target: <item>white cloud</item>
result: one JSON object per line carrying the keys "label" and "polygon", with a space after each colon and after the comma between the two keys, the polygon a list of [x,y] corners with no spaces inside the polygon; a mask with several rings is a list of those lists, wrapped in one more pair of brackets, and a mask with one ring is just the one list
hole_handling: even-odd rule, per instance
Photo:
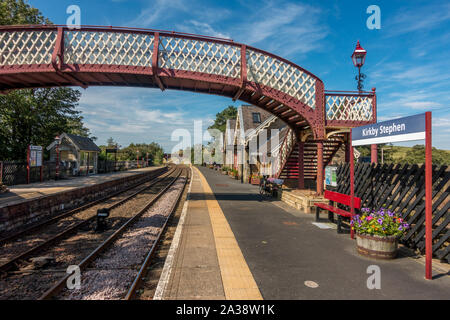
{"label": "white cloud", "polygon": [[421,32],[421,33],[438,28],[441,24],[450,20],[450,3],[441,3],[436,5],[429,5],[421,7],[414,6],[414,8],[406,9],[404,8],[400,9],[396,16],[387,20],[386,24],[383,28],[388,30],[388,36],[391,37],[397,36],[413,32]]}
{"label": "white cloud", "polygon": [[164,19],[175,16],[181,12],[186,12],[190,9],[185,5],[187,2],[180,0],[157,0],[155,1],[151,1],[150,6],[145,8],[141,10],[140,14],[134,19],[130,21],[125,24],[127,26],[139,27],[148,28],[153,28]]}
{"label": "white cloud", "polygon": [[304,54],[317,49],[323,44],[322,41],[328,34],[328,30],[322,20],[322,12],[319,8],[304,4],[294,3],[283,3],[276,1],[268,1],[253,14],[244,18],[241,23],[231,28],[237,39],[242,41],[251,45],[263,45],[266,50],[286,56],[290,56],[295,53],[299,53]]}
{"label": "white cloud", "polygon": [[214,115],[228,105],[232,104],[229,99],[186,92],[172,91],[162,92],[156,89],[136,88],[94,87],[83,91],[79,109],[85,118],[85,124],[98,139],[98,144],[104,144],[108,138],[112,137],[124,147],[132,142],[150,142],[154,141],[161,144],[168,152],[177,143],[171,141],[171,135],[174,130],[182,128],[192,132],[194,120],[203,120],[204,130],[213,123]]}
{"label": "white cloud", "polygon": [[230,35],[229,34],[220,32],[216,30],[209,24],[204,22],[200,22],[195,20],[190,20],[185,23],[186,24],[181,24],[177,25],[177,29],[179,29],[179,31],[189,33],[210,36],[220,38],[229,39]]}

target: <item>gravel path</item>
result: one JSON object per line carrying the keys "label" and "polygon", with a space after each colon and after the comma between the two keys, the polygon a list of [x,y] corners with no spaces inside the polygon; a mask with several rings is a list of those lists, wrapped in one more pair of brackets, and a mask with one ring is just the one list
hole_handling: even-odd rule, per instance
{"label": "gravel path", "polygon": [[170,213],[171,206],[183,189],[186,178],[181,176],[174,184],[132,227],[131,229],[127,231],[100,257],[93,262],[88,270],[82,272],[82,280],[81,289],[70,291],[66,289],[60,294],[59,299],[72,300],[116,300],[124,298],[131,284],[134,280],[146,255],[147,255],[153,243],[156,239]]}

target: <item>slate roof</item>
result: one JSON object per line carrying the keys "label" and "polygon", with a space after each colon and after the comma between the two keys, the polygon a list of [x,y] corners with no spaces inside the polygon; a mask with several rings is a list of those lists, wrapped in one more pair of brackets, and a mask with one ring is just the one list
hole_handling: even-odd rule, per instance
{"label": "slate roof", "polygon": [[84,137],[79,136],[71,134],[63,134],[71,140],[80,151],[82,151],[101,152],[101,150],[90,138]]}

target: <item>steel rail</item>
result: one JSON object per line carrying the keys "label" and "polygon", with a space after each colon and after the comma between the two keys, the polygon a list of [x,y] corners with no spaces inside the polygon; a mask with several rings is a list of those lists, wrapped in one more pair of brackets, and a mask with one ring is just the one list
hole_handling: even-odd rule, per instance
{"label": "steel rail", "polygon": [[[74,233],[79,229],[95,220],[96,216],[94,213],[94,215],[70,227],[59,233],[42,243],[14,257],[5,263],[0,266],[0,272],[6,272],[13,268],[21,261],[26,259],[32,255],[44,249],[49,246],[62,240],[68,236]],[[175,172],[175,169],[155,178],[147,183],[151,183],[150,184],[140,189],[129,196],[112,205],[106,208],[111,210],[116,208],[120,206],[129,201],[137,195],[158,183],[161,179],[166,177]]]}
{"label": "steel rail", "polygon": [[164,234],[167,228],[169,221],[174,213],[184,193],[189,176],[187,169],[186,171],[186,178],[182,189],[179,193],[170,210],[170,212],[157,238],[153,243],[151,248],[142,264],[140,269],[137,275],[124,299],[125,300],[132,300],[135,296],[136,291],[140,284],[148,266],[154,254],[163,234]]}
{"label": "steel rail", "polygon": [[[85,258],[78,266],[82,270],[84,269],[94,260],[109,246],[129,227],[134,223],[163,195],[178,179],[181,174],[182,170],[180,168],[173,180],[165,187],[153,198],[136,214],[125,223]],[[65,276],[52,287],[43,294],[38,300],[49,300],[57,294],[62,290],[67,280],[71,276],[69,273]]]}
{"label": "steel rail", "polygon": [[31,226],[25,229],[5,237],[0,239],[0,246],[4,244],[12,241],[26,234],[44,227],[55,223],[63,218],[73,215],[81,211],[83,211],[102,202],[126,192],[138,186],[148,182],[152,179],[158,178],[168,171],[164,171],[159,175],[150,175],[150,179],[144,182],[139,182],[132,185],[123,190],[118,191],[108,195],[96,200],[89,202],[78,207],[62,213],[50,219]]}

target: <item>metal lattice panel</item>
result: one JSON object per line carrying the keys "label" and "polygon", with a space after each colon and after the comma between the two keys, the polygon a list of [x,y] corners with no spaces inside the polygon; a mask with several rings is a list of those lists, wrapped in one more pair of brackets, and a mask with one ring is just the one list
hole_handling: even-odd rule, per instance
{"label": "metal lattice panel", "polygon": [[72,64],[94,64],[117,65],[151,67],[154,41],[154,36],[150,34],[110,32],[65,31],[65,63]]}
{"label": "metal lattice panel", "polygon": [[235,78],[240,78],[241,68],[241,54],[240,47],[213,42],[173,37],[161,37],[160,50],[159,66],[163,68],[196,72],[220,75]]}
{"label": "metal lattice panel", "polygon": [[4,32],[0,33],[0,66],[11,65],[50,64],[57,34],[56,31],[27,31],[23,32]]}
{"label": "metal lattice panel", "polygon": [[289,64],[264,54],[251,50],[247,50],[248,80],[265,85],[285,93],[301,101],[315,110],[316,104],[315,89],[316,79],[299,69]]}
{"label": "metal lattice panel", "polygon": [[331,96],[326,96],[326,120],[351,121],[373,121],[373,110],[372,105],[373,97],[367,96]]}

